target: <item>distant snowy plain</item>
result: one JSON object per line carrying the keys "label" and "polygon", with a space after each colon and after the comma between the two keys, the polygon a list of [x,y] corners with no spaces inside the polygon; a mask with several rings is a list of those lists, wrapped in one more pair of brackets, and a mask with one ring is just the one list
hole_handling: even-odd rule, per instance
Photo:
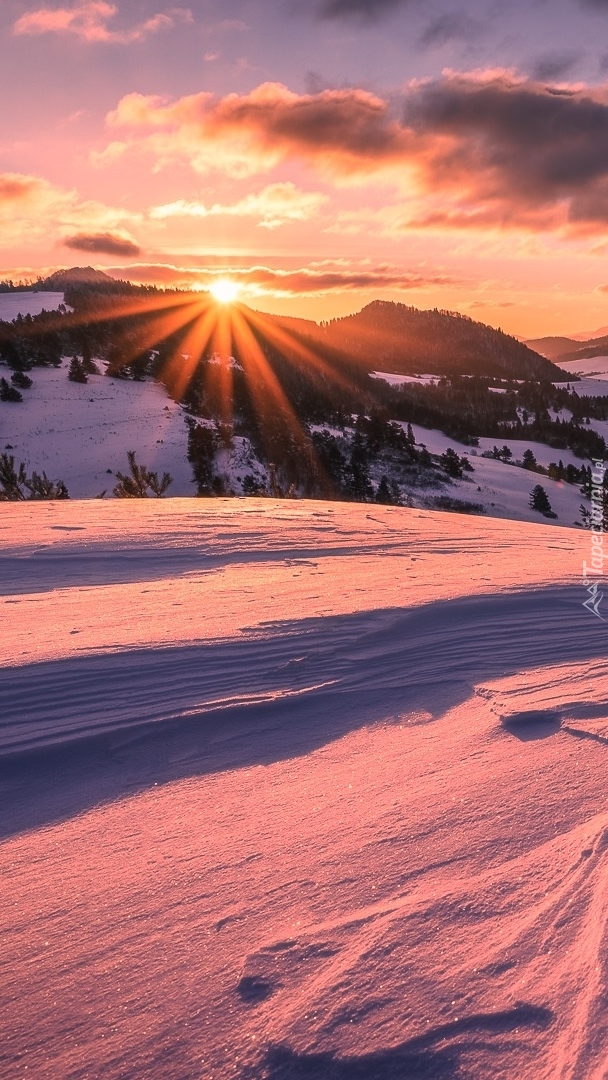
{"label": "distant snowy plain", "polygon": [[457,1080],[602,1080],[608,1045],[605,999],[608,974],[608,812],[605,777],[608,746],[608,670],[605,622],[583,607],[582,561],[589,558],[589,535],[576,530],[388,507],[288,501],[168,500],[5,504],[0,515],[1,612],[0,741],[2,936],[0,1076],[180,1080]]}

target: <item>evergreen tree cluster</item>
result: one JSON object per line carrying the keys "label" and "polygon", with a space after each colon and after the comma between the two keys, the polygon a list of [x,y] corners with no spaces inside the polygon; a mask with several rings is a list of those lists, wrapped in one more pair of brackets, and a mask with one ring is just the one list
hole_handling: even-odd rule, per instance
{"label": "evergreen tree cluster", "polygon": [[0,453],[0,501],[52,500],[69,498],[68,490],[62,481],[55,481],[49,480],[44,470],[41,475],[34,471],[29,477],[23,461],[16,468],[14,455]]}

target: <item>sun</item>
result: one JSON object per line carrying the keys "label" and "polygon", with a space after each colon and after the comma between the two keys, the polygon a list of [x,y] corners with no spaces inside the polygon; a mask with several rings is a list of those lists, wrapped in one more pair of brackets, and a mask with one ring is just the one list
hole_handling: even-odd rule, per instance
{"label": "sun", "polygon": [[228,304],[233,302],[236,298],[239,292],[239,285],[228,279],[220,278],[209,287],[210,292],[216,301],[223,304]]}

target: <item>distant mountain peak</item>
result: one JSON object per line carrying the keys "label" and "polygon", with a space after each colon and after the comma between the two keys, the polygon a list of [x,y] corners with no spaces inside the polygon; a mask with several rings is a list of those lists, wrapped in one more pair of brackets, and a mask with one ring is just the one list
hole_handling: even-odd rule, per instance
{"label": "distant mountain peak", "polygon": [[57,270],[37,284],[38,290],[53,291],[62,291],[71,286],[82,284],[99,284],[116,281],[112,277],[90,266]]}

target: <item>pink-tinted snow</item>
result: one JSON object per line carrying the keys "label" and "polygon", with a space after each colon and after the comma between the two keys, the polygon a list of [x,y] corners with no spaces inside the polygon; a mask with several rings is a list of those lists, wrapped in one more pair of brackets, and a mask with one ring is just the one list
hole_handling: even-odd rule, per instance
{"label": "pink-tinted snow", "polygon": [[411,1080],[599,1080],[607,1075],[608,812],[605,775],[608,746],[608,669],[605,622],[583,607],[582,562],[590,559],[590,536],[570,529],[394,508],[320,503],[191,499],[4,506],[0,523],[2,602],[0,697],[1,882],[0,1075],[4,1078],[138,1080]]}

